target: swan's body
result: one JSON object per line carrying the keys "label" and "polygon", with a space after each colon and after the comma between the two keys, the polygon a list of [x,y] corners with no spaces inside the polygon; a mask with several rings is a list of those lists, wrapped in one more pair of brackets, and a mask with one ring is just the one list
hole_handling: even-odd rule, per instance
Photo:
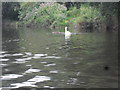
{"label": "swan's body", "polygon": [[73,34],[66,29],[69,27],[65,27],[65,35],[68,36],[66,35],[70,35]]}
{"label": "swan's body", "polygon": [[68,40],[69,40],[72,33],[67,30],[67,27],[65,27],[65,39]]}

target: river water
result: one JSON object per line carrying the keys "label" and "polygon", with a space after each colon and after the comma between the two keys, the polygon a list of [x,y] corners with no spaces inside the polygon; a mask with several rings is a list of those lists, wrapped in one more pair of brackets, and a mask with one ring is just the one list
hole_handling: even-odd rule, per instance
{"label": "river water", "polygon": [[35,88],[117,88],[118,86],[118,59],[117,52],[118,48],[117,43],[118,39],[117,38],[117,34],[113,33],[82,33],[77,35],[73,35],[69,37],[68,36],[67,40],[63,34],[57,34],[53,33],[49,30],[43,29],[35,29],[21,28],[17,29],[9,28],[7,29],[3,29],[2,36],[2,50],[0,53],[0,57],[1,57],[0,61],[2,61],[2,76],[0,77],[2,81],[2,87],[6,89],[7,88],[22,88],[20,87]]}

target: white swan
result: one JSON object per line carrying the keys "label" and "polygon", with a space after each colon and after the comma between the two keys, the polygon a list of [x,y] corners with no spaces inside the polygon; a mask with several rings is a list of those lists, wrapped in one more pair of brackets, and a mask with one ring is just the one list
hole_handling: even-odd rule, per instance
{"label": "white swan", "polygon": [[65,27],[65,40],[69,40],[72,33],[68,31],[67,30],[68,27]]}
{"label": "white swan", "polygon": [[65,35],[68,36],[66,35],[71,35],[72,33],[67,30],[68,28],[69,27],[65,27]]}

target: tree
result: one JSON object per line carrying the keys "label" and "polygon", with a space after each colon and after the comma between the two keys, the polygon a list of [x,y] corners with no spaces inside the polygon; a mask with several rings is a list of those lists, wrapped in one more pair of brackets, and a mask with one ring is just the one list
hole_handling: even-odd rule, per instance
{"label": "tree", "polygon": [[18,2],[3,2],[2,5],[2,17],[3,19],[7,19],[18,20],[18,16],[19,4]]}

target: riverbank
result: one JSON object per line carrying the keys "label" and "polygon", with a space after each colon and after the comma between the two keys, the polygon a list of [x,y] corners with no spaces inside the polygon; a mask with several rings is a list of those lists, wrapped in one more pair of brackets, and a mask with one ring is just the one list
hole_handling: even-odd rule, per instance
{"label": "riverbank", "polygon": [[73,29],[71,30],[75,30],[72,32],[79,32],[77,33],[82,32],[113,32],[117,33],[118,31],[118,18],[116,17],[111,17],[111,19],[109,23],[106,21],[99,21],[97,20],[93,22],[87,22],[75,23],[77,24],[73,23],[69,25],[72,25],[69,27]]}
{"label": "riverbank", "polygon": [[[113,9],[114,10],[111,14],[109,11],[111,10],[103,6],[107,5],[105,4],[107,3],[98,3],[98,6],[95,2],[93,5],[90,3],[77,3],[77,6],[73,6],[69,7],[67,6],[67,2],[66,4],[49,2],[43,3],[31,3],[28,2],[24,3],[20,3],[20,7],[21,9],[19,11],[19,20],[21,21],[19,24],[19,26],[23,26],[31,28],[35,27],[36,28],[42,28],[40,27],[54,29],[63,27],[68,26],[71,31],[74,32],[110,32],[114,32],[118,31],[118,25],[117,12],[115,8],[114,3],[110,5],[112,5],[114,6]],[[109,8],[111,8],[112,7],[108,5]],[[105,12],[103,11],[104,9],[105,11]],[[116,3],[115,5],[117,5]],[[78,6],[80,7],[77,7]]]}
{"label": "riverbank", "polygon": [[11,20],[7,19],[3,19],[2,22],[2,28],[8,28],[6,27],[11,28],[17,28],[18,26],[18,21]]}
{"label": "riverbank", "polygon": [[[18,27],[37,28],[47,28],[52,30],[61,29],[61,31],[64,31],[64,27],[67,26],[71,32],[79,33],[80,32],[117,32],[118,30],[118,4],[116,3],[78,3],[68,2],[64,3],[54,2],[38,2],[40,3],[32,2],[23,2],[21,3],[4,3],[3,6],[3,27],[13,27],[18,28]],[[8,9],[9,13],[5,11],[7,10],[6,7],[8,6],[12,7]],[[14,17],[15,15],[15,19]],[[10,20],[7,20],[8,19]],[[17,21],[14,21],[15,20]]]}
{"label": "riverbank", "polygon": [[[88,22],[74,23],[69,23],[69,27],[68,25],[70,31],[74,33],[87,32],[113,32],[117,33],[118,31],[118,21],[116,17],[112,17],[111,21],[113,22],[108,23],[105,21],[97,21],[97,20],[94,22]],[[29,24],[25,24],[19,21],[5,20],[3,20],[2,23],[2,27],[4,28],[8,27],[9,28],[18,28],[22,27],[33,28],[44,28],[49,29],[55,31],[57,29],[62,30],[60,31],[64,31],[64,27],[66,26],[58,26],[50,27],[46,25],[47,26],[43,25],[42,25],[38,23],[37,24],[33,23]]]}

